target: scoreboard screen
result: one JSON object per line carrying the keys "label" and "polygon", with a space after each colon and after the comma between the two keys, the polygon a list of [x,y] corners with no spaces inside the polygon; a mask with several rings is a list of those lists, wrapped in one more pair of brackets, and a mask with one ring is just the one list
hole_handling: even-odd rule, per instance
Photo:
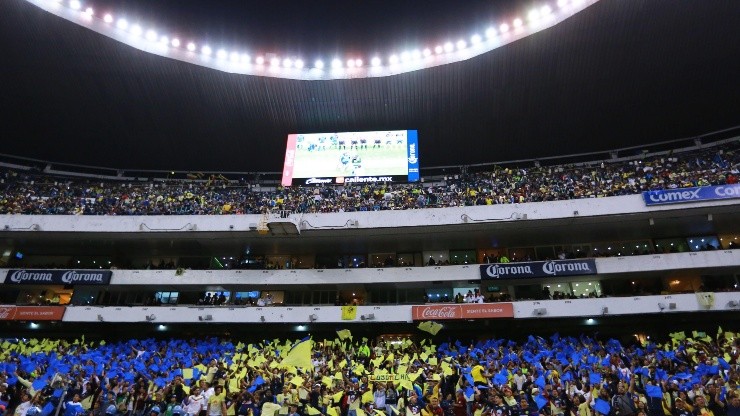
{"label": "scoreboard screen", "polygon": [[419,161],[418,134],[416,130],[397,130],[390,131],[293,134],[288,135],[282,179],[282,186],[294,186],[320,184],[332,184],[336,185],[387,182],[415,182],[419,180]]}

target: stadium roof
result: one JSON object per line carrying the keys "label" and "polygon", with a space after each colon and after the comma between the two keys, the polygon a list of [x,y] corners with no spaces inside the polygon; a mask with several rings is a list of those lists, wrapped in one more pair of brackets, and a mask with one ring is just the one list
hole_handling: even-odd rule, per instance
{"label": "stadium roof", "polygon": [[[600,151],[696,135],[740,125],[738,112],[740,53],[736,24],[740,19],[740,3],[731,0],[691,2],[602,0],[552,27],[465,61],[386,77],[309,81],[226,73],[144,52],[58,17],[22,0],[0,1],[0,48],[4,56],[0,69],[1,153],[61,162],[132,169],[280,172],[287,133],[408,129],[419,129],[422,167],[462,165]],[[473,0],[462,11],[459,2],[425,1],[400,2],[382,1],[351,3],[329,0],[323,3],[283,2],[237,5],[232,2],[162,2],[90,0],[101,10],[111,5],[154,20],[189,28],[194,34],[239,44],[247,37],[265,48],[304,50],[307,55],[349,50],[375,51],[389,43],[414,43],[429,37],[458,36],[491,6],[491,14],[510,14],[523,10],[533,3],[508,1],[492,6]]]}

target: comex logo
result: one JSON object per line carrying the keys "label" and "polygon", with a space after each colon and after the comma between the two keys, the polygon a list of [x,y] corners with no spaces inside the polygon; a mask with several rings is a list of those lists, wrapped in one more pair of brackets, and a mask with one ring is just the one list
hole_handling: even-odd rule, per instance
{"label": "comex logo", "polygon": [[653,202],[667,202],[688,201],[702,198],[699,194],[702,188],[697,188],[692,191],[688,190],[680,191],[676,190],[674,191],[666,191],[659,193],[651,193],[648,198]]}

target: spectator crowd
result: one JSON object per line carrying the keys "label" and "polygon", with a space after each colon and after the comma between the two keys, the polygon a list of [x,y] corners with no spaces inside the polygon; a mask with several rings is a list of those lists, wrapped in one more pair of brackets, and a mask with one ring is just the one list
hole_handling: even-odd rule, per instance
{"label": "spectator crowd", "polygon": [[306,213],[393,210],[534,202],[627,195],[653,190],[738,183],[738,140],[725,144],[693,151],[637,160],[580,165],[536,166],[529,168],[497,168],[488,172],[451,175],[431,183],[396,184],[380,183],[351,186],[304,186],[258,190],[245,182],[235,183],[221,177],[206,181],[96,181],[5,171],[0,186],[0,214],[133,215],[180,215],[259,214],[273,209]]}
{"label": "spectator crowd", "polygon": [[719,330],[715,336],[695,331],[671,333],[664,344],[634,339],[624,346],[619,340],[552,335],[549,339],[530,335],[523,343],[505,339],[484,339],[466,342],[449,340],[436,344],[443,336],[372,340],[353,338],[350,330],[339,330],[335,339],[288,341],[274,339],[248,344],[221,339],[99,341],[18,339],[3,340],[0,355],[0,411],[18,416],[78,415],[145,416],[169,415],[250,416],[311,415],[354,416],[737,416],[740,412],[737,333]]}

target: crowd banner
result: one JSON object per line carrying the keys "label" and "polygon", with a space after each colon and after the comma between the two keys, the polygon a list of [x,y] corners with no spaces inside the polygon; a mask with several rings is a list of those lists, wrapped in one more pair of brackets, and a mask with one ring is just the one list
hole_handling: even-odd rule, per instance
{"label": "crowd banner", "polygon": [[740,184],[697,187],[670,189],[664,190],[647,191],[642,194],[644,201],[647,206],[655,205],[672,204],[725,199],[740,198]]}
{"label": "crowd banner", "polygon": [[572,260],[560,260],[510,263],[501,263],[481,265],[480,270],[481,279],[486,280],[507,279],[530,278],[561,276],[592,275],[598,273],[594,259],[574,259]]}
{"label": "crowd banner", "polygon": [[514,318],[513,303],[488,303],[486,304],[458,304],[448,305],[440,304],[434,305],[412,306],[412,316],[414,321],[429,320],[447,320],[470,319]]}
{"label": "crowd banner", "polygon": [[34,269],[30,270],[22,269],[12,269],[7,272],[4,284],[22,285],[109,285],[112,274],[111,270],[70,270],[58,269],[50,270]]}
{"label": "crowd banner", "polygon": [[405,373],[399,374],[377,374],[368,376],[368,380],[371,382],[386,382],[407,381],[411,381],[409,374]]}
{"label": "crowd banner", "polygon": [[0,305],[0,321],[61,321],[67,308],[63,306],[26,306],[4,305]]}

